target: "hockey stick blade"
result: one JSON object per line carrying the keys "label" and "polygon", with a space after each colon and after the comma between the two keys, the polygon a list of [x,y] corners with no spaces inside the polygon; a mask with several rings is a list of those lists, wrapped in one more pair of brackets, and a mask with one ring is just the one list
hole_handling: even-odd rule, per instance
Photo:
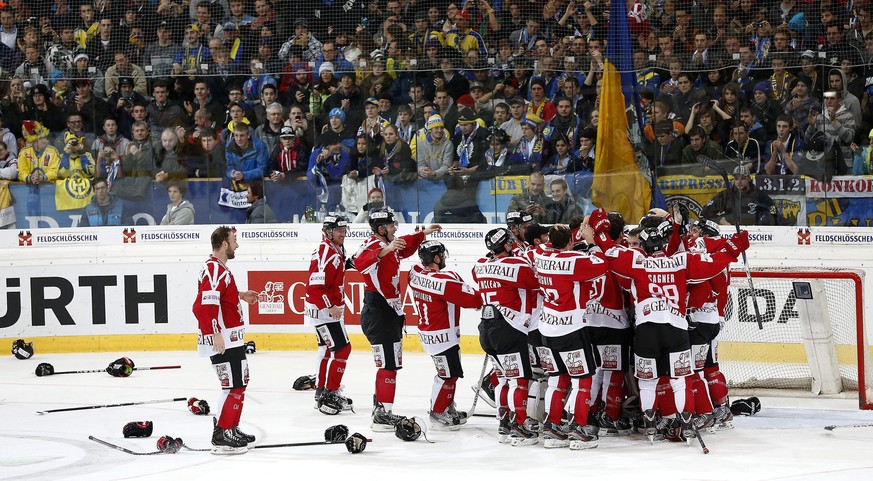
{"label": "hockey stick blade", "polygon": [[139,456],[149,455],[164,454],[162,451],[146,452],[137,452],[109,442],[100,439],[93,436],[89,436],[89,439],[103,445],[119,451],[123,452],[127,454]]}
{"label": "hockey stick blade", "polygon": [[[731,189],[731,184],[729,180],[727,170],[721,164],[710,158],[699,154],[696,159],[698,163],[712,170],[722,177],[725,190]],[[743,261],[752,296],[755,317],[759,330],[763,330],[763,325],[759,307],[757,300],[757,291],[755,290],[749,265],[747,255],[744,250],[742,254]],[[739,216],[740,207],[739,209],[740,197],[737,195],[737,211],[736,232],[740,233]]]}
{"label": "hockey stick blade", "polygon": [[69,408],[65,408],[37,411],[40,415],[52,413],[73,411],[94,409],[103,408],[119,407],[139,405],[161,403],[175,402],[182,401],[187,401],[188,397],[178,397],[178,398],[159,400],[155,400],[125,403],[101,405],[86,406]]}
{"label": "hockey stick blade", "polygon": [[873,427],[873,424],[857,424],[853,425],[833,425],[825,426],[824,429],[830,431],[832,431],[838,428],[862,428]]}
{"label": "hockey stick blade", "polygon": [[692,422],[692,426],[698,441],[702,449],[704,455],[705,454],[709,454],[710,452],[703,439],[697,426]]}

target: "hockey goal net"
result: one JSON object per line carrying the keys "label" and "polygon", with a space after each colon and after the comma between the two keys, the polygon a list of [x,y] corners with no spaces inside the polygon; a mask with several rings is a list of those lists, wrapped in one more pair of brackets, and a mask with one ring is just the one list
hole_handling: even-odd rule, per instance
{"label": "hockey goal net", "polygon": [[718,344],[720,366],[732,388],[807,390],[817,395],[857,391],[861,409],[873,409],[873,382],[864,367],[873,365],[864,325],[864,272],[849,270],[797,270],[764,268],[751,271],[763,327],[759,329],[752,300],[752,293],[745,271],[733,271],[724,325]]}

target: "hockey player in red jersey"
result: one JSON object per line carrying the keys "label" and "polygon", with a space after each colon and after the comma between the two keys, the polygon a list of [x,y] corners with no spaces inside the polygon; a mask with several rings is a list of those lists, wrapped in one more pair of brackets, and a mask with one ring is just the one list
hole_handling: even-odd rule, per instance
{"label": "hockey player in red jersey", "polygon": [[441,241],[430,240],[422,243],[417,252],[421,261],[410,270],[408,287],[414,300],[418,316],[419,338],[425,352],[431,356],[436,369],[431,397],[430,419],[433,425],[449,430],[457,430],[467,419],[467,413],[456,411],[454,400],[456,382],[463,374],[460,356],[460,321],[461,308],[480,308],[483,303],[478,291],[465,283],[457,273],[445,270],[448,253]]}
{"label": "hockey player in red jersey", "polygon": [[[696,414],[700,416],[699,427],[708,427],[713,424],[716,430],[733,429],[732,416],[728,403],[728,390],[726,380],[718,365],[718,336],[723,322],[730,279],[729,271],[725,269],[722,273],[702,283],[689,286],[689,297],[688,301],[689,321],[693,322],[694,328],[689,331],[695,371],[692,388],[695,398]],[[718,225],[709,220],[702,219],[697,221],[691,228],[691,234],[686,238],[685,247],[692,252],[703,252],[712,253],[729,248],[728,239],[721,237]]]}
{"label": "hockey player in red jersey", "polygon": [[252,305],[257,301],[257,292],[250,290],[240,292],[230,271],[226,265],[228,260],[233,259],[238,246],[235,229],[223,226],[216,229],[211,236],[213,253],[205,263],[200,273],[198,283],[198,293],[193,305],[193,312],[198,322],[198,351],[201,356],[209,356],[220,382],[222,390],[218,410],[219,416],[212,434],[213,454],[237,454],[246,452],[248,444],[255,441],[255,437],[244,433],[238,427],[240,420],[249,374],[245,348],[245,325],[243,321],[240,299]]}
{"label": "hockey player in red jersey", "polygon": [[352,408],[352,401],[339,392],[351,348],[343,319],[344,311],[344,295],[343,291],[346,265],[344,242],[348,230],[346,217],[338,215],[329,215],[324,218],[322,230],[323,240],[312,254],[304,304],[304,325],[315,327],[318,344],[318,364],[315,396],[318,409],[323,413],[333,415]]}
{"label": "hockey player in red jersey", "polygon": [[495,399],[499,402],[499,441],[503,443],[510,442],[515,446],[537,444],[538,437],[534,419],[527,421],[527,408],[529,384],[532,377],[531,354],[528,345],[528,333],[531,323],[531,316],[536,305],[539,285],[532,268],[527,260],[513,255],[514,237],[506,228],[496,228],[486,234],[485,243],[491,255],[479,260],[474,267],[473,276],[478,285],[483,301],[482,320],[479,326],[481,346],[493,363],[498,377],[498,387]]}
{"label": "hockey player in red jersey", "polygon": [[[539,349],[541,366],[549,375],[546,399],[548,418],[543,424],[544,446],[548,448],[568,446],[572,449],[589,449],[597,446],[597,435],[586,430],[592,378],[598,363],[584,324],[585,307],[589,299],[589,291],[583,287],[588,283],[606,274],[607,264],[602,259],[572,250],[571,232],[566,226],[556,225],[549,230],[550,247],[539,247],[534,256],[535,267],[544,301],[539,326],[543,344]],[[574,418],[566,430],[561,427],[562,417],[567,391],[572,388],[569,406]]]}
{"label": "hockey player in red jersey", "polygon": [[396,373],[402,366],[402,337],[405,320],[399,289],[399,269],[401,260],[414,254],[427,235],[442,230],[439,225],[435,224],[413,234],[395,237],[397,226],[393,211],[388,208],[370,210],[369,221],[373,234],[359,249],[354,258],[355,268],[364,276],[365,290],[361,318],[361,328],[372,347],[374,359],[377,369],[371,429],[378,432],[394,431],[396,423],[403,417],[393,414],[396,385]]}
{"label": "hockey player in red jersey", "polygon": [[[629,367],[631,347],[632,329],[625,300],[626,296],[621,284],[612,272],[607,272],[605,276],[597,278],[588,287],[590,291],[585,317],[587,330],[592,343],[599,353],[600,363],[594,376],[591,390],[593,399],[600,399],[601,410],[597,418],[600,436],[628,435],[631,431],[630,422],[620,417],[622,405],[625,398],[625,373]],[[620,244],[626,223],[619,212],[609,212],[610,228],[607,233],[618,249],[629,249]],[[588,246],[594,246],[594,232],[587,219],[579,227],[578,233]]]}
{"label": "hockey player in red jersey", "polygon": [[639,234],[644,254],[635,250],[610,249],[615,243],[607,236],[611,224],[605,211],[599,209],[593,212],[589,221],[594,230],[596,244],[603,249],[611,271],[632,283],[631,290],[635,307],[636,323],[634,338],[635,375],[638,379],[646,433],[651,440],[655,436],[656,392],[659,376],[669,376],[677,409],[681,410],[678,420],[670,419],[674,430],[687,437],[695,435],[692,423],[694,401],[685,378],[693,373],[692,359],[688,334],[688,324],[685,316],[687,303],[687,284],[714,278],[749,247],[748,233],[744,231],[732,237],[726,250],[709,255],[685,252],[669,256],[663,253],[673,228],[667,220],[655,227],[647,227]]}

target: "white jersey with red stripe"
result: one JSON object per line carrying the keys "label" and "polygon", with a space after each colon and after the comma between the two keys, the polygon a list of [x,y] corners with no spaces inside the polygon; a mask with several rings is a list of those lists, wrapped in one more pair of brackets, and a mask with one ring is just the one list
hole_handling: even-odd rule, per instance
{"label": "white jersey with red stripe", "polygon": [[555,337],[566,335],[584,327],[584,319],[585,307],[589,299],[588,283],[599,277],[604,276],[607,270],[607,263],[600,258],[575,251],[561,251],[548,247],[538,249],[534,256],[536,272],[544,299],[539,328],[542,336]]}
{"label": "white jersey with red stripe", "polygon": [[239,291],[230,270],[216,256],[210,256],[204,265],[199,275],[197,296],[194,302],[192,310],[198,322],[198,354],[202,356],[210,356],[216,354],[213,350],[213,337],[217,332],[222,336],[226,349],[244,345],[245,327],[239,295]]}
{"label": "white jersey with red stripe", "polygon": [[473,277],[478,285],[480,293],[485,304],[493,305],[500,311],[504,318],[512,327],[525,334],[529,332],[531,324],[531,318],[537,303],[539,295],[539,285],[533,269],[526,259],[514,256],[506,256],[502,257],[490,256],[479,260],[473,268]]}
{"label": "white jersey with red stripe", "polygon": [[399,269],[401,260],[415,254],[419,246],[425,240],[425,235],[422,231],[412,234],[398,237],[406,241],[406,245],[403,249],[390,252],[380,259],[377,254],[389,245],[375,235],[366,241],[359,249],[355,256],[355,268],[364,276],[365,290],[381,294],[400,316],[404,313],[399,290]]}
{"label": "white jersey with red stripe", "polygon": [[616,276],[608,270],[605,275],[597,278],[589,283],[590,293],[585,316],[587,325],[593,327],[603,327],[615,329],[623,329],[631,327],[625,304],[625,294]]}
{"label": "white jersey with red stripe", "polygon": [[672,256],[658,255],[648,257],[636,250],[609,249],[605,254],[610,270],[620,277],[630,281],[636,316],[636,324],[650,323],[669,324],[681,329],[687,329],[688,325],[685,316],[687,304],[687,287],[689,283],[699,283],[716,276],[737,258],[723,252],[712,254],[681,252]]}
{"label": "white jersey with red stripe", "polygon": [[342,309],[344,305],[345,252],[343,246],[338,246],[328,239],[324,239],[313,253],[311,259],[304,303],[304,325],[314,326],[330,322],[339,322],[341,319],[333,319],[326,310],[333,306],[337,306]]}
{"label": "white jersey with red stripe", "polygon": [[410,270],[408,288],[414,301],[419,319],[418,325],[419,337],[425,352],[431,355],[437,355],[459,344],[460,334],[459,323],[461,308],[479,308],[482,304],[481,296],[477,290],[464,282],[458,274],[450,271],[438,271],[418,264]]}

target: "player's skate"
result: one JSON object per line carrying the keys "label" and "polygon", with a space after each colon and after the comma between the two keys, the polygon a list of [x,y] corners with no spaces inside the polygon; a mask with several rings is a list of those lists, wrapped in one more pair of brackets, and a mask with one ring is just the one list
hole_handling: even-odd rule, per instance
{"label": "player's skate", "polygon": [[235,435],[242,439],[246,441],[247,445],[255,442],[256,438],[254,435],[247,434],[241,431],[238,426],[234,426],[232,429]]}
{"label": "player's skate", "polygon": [[589,430],[588,432],[594,434],[605,437],[616,436],[628,436],[631,432],[631,427],[627,420],[620,418],[616,420],[611,419],[605,411],[600,413],[598,421],[600,426],[599,432],[595,433]]}
{"label": "player's skate", "polygon": [[569,443],[566,432],[564,427],[547,420],[542,424],[543,444],[544,448],[548,449],[561,448],[569,447]]}
{"label": "player's skate", "polygon": [[323,395],[326,390],[325,388],[315,388],[314,399],[315,403],[314,407],[315,409],[319,409],[319,403]]}
{"label": "player's skate", "polygon": [[713,411],[714,427],[715,431],[729,430],[734,428],[733,423],[733,416],[727,404],[726,404],[715,407]]}
{"label": "player's skate", "polygon": [[647,437],[651,443],[654,443],[656,435],[658,434],[658,430],[656,416],[656,412],[652,409],[648,409],[643,412],[644,433]]}
{"label": "player's skate", "polygon": [[383,404],[377,401],[374,395],[374,406],[372,414],[372,418],[371,429],[375,432],[394,432],[397,424],[404,417],[395,414],[391,411],[386,410]]}
{"label": "player's skate", "polygon": [[467,412],[463,411],[458,411],[457,408],[456,403],[453,401],[446,410],[453,416],[457,416],[460,421],[460,424],[465,424],[468,420],[469,416]]}
{"label": "player's skate", "polygon": [[[586,428],[587,432],[596,435],[598,435],[601,429],[600,414],[603,412],[599,410],[596,411],[592,409],[589,412],[586,424]],[[568,425],[572,420],[573,416],[571,414],[567,419]]]}
{"label": "player's skate", "polygon": [[694,419],[694,414],[691,412],[685,411],[680,413],[677,417],[680,427],[682,439],[686,440],[690,444],[695,437],[696,439],[696,432],[693,425]]}
{"label": "player's skate", "polygon": [[227,455],[242,454],[248,451],[246,440],[236,434],[233,429],[224,429],[216,426],[213,431],[212,441],[213,447],[211,453],[218,455]]}
{"label": "player's skate", "polygon": [[520,424],[514,421],[511,423],[510,434],[512,446],[523,446],[534,445],[538,443],[539,437],[537,430],[538,428],[538,424],[536,420],[532,418],[527,418],[524,423]]}
{"label": "player's skate", "polygon": [[693,421],[696,427],[699,431],[708,430],[715,431],[714,426],[715,420],[712,412],[701,414],[696,416]]}
{"label": "player's skate", "polygon": [[569,425],[568,432],[569,448],[572,450],[579,450],[592,449],[597,447],[598,436],[588,432],[585,426],[582,426],[574,422]]}
{"label": "player's skate", "polygon": [[502,444],[507,444],[511,442],[511,424],[509,412],[506,408],[499,408],[498,413],[498,418],[499,422],[498,429],[498,442]]}
{"label": "player's skate", "polygon": [[441,413],[436,413],[432,411],[429,412],[431,423],[434,428],[448,431],[456,431],[460,429],[461,423],[460,419],[456,416],[453,415],[447,410]]}

